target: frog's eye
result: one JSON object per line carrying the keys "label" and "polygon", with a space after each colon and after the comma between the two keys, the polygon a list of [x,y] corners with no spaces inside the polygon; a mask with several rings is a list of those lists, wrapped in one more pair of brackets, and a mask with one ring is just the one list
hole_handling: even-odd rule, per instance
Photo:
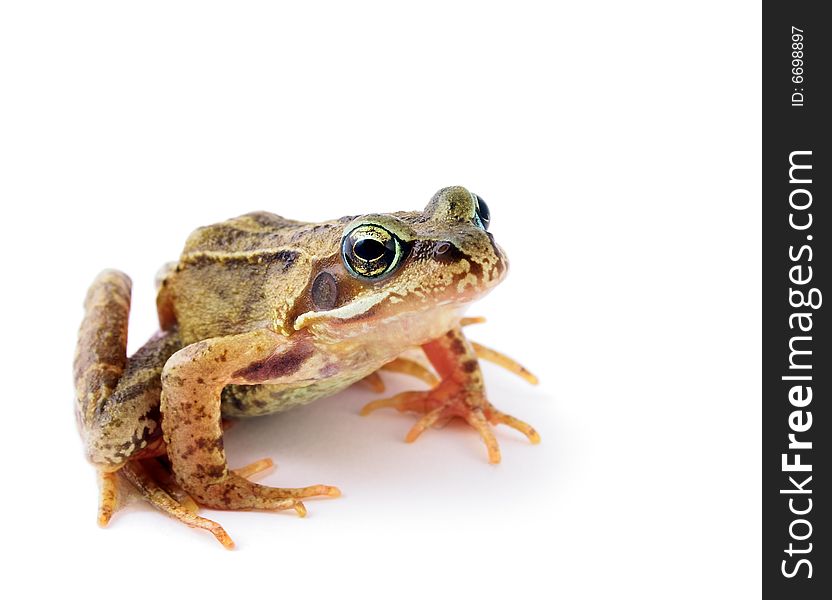
{"label": "frog's eye", "polygon": [[364,224],[356,227],[347,233],[342,240],[342,256],[345,264],[350,272],[357,277],[367,279],[378,279],[393,272],[400,265],[403,255],[402,244],[396,236],[381,226],[369,224]]}
{"label": "frog's eye", "polygon": [[476,210],[475,217],[476,225],[487,231],[490,224],[490,211],[486,203],[479,195],[475,195],[476,201]]}

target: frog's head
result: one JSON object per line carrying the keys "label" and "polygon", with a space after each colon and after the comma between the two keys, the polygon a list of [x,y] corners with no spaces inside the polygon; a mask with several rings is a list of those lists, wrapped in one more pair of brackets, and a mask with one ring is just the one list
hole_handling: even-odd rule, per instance
{"label": "frog's head", "polygon": [[442,188],[434,195],[423,212],[408,212],[364,215],[350,220],[343,229],[337,254],[315,274],[309,288],[309,296],[314,310],[300,315],[295,324],[296,328],[318,325],[329,326],[349,335],[384,329],[396,330],[409,343],[422,343],[422,339],[453,326],[463,308],[495,287],[505,276],[508,264],[506,257],[489,232],[490,212],[484,200],[461,186]]}

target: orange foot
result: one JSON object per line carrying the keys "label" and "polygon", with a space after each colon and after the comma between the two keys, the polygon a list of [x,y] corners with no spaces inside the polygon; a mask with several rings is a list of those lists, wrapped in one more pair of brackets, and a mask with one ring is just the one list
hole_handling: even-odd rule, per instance
{"label": "orange foot", "polygon": [[482,376],[476,357],[478,351],[463,337],[461,330],[457,329],[422,347],[442,379],[432,390],[404,392],[390,398],[371,402],[362,409],[361,414],[366,415],[380,408],[394,408],[401,412],[408,411],[424,414],[406,435],[406,442],[413,442],[428,428],[435,425],[441,426],[455,417],[463,419],[477,431],[487,447],[489,462],[493,464],[499,463],[501,458],[499,446],[490,425],[505,424],[525,434],[532,444],[538,444],[541,436],[530,425],[496,409],[485,397]]}

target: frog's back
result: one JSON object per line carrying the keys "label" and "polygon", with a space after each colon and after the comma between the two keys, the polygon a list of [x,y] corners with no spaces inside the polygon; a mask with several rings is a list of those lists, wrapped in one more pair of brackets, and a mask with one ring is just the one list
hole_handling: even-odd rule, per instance
{"label": "frog's back", "polygon": [[315,223],[296,221],[266,212],[255,212],[197,229],[188,238],[177,266],[165,279],[160,290],[159,303],[169,305],[185,344],[215,336],[229,335],[264,327],[288,333],[291,324],[287,322],[296,298],[309,283],[311,265],[338,245],[344,220]]}
{"label": "frog's back", "polygon": [[291,244],[292,234],[315,225],[289,219],[267,212],[254,212],[218,223],[198,228],[187,239],[182,255],[182,260],[208,253],[220,253],[251,252],[284,247]]}

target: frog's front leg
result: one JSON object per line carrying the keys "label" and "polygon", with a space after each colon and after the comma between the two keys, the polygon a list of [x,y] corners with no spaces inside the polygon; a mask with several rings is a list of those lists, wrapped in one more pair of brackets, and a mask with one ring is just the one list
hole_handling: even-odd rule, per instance
{"label": "frog's front leg", "polygon": [[499,411],[486,399],[482,374],[477,358],[477,351],[462,333],[461,329],[457,328],[422,347],[441,379],[440,383],[431,390],[405,392],[388,399],[371,402],[362,409],[362,414],[366,415],[379,408],[390,407],[402,411],[425,413],[406,435],[406,441],[412,442],[429,427],[455,417],[462,418],[479,433],[486,445],[490,463],[499,463],[501,458],[498,444],[491,428],[493,424],[505,424],[524,433],[531,442],[537,444],[540,440],[538,433],[528,424]]}
{"label": "frog's front leg", "polygon": [[332,486],[318,485],[302,488],[273,488],[254,483],[229,470],[224,452],[220,411],[220,399],[223,388],[230,384],[256,384],[290,377],[300,369],[313,352],[310,343],[301,337],[289,338],[264,329],[236,335],[210,339],[190,345],[173,355],[166,364],[162,377],[162,398],[163,430],[169,459],[177,480],[200,504],[217,509],[264,509],[277,510],[293,508],[302,516],[306,513],[300,498],[312,496],[339,496],[339,490]]}

